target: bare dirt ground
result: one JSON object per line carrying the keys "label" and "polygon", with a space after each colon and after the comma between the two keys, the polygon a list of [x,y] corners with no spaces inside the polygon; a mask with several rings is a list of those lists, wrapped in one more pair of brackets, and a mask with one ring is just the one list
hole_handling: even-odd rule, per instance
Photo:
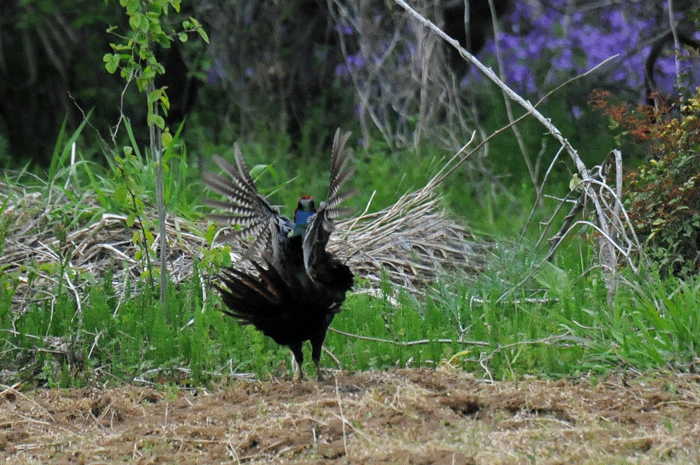
{"label": "bare dirt ground", "polygon": [[209,390],[185,391],[174,388],[60,389],[25,392],[5,386],[0,394],[0,458],[6,463],[68,463],[89,464],[112,463],[197,463],[412,464],[483,464],[700,463],[700,376],[665,374],[635,378],[620,374],[593,384],[589,379],[581,382],[531,380],[490,383],[451,369],[405,369],[388,372],[374,372],[330,375],[326,381],[237,381]]}

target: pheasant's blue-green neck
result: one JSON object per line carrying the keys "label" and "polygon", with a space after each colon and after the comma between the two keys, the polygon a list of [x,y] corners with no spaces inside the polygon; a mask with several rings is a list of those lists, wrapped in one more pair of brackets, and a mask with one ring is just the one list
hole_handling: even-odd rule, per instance
{"label": "pheasant's blue-green neck", "polygon": [[290,235],[290,237],[298,235],[304,235],[308,227],[310,218],[316,213],[315,204],[311,196],[301,196],[294,214],[294,228]]}

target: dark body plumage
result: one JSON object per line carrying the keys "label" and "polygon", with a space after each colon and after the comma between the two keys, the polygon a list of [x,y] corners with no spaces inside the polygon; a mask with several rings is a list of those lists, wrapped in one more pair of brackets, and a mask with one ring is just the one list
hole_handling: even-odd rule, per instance
{"label": "dark body plumage", "polygon": [[322,379],[319,364],[322,346],[327,330],[335,315],[340,312],[346,294],[353,286],[353,272],[325,249],[334,225],[332,221],[346,211],[337,206],[353,193],[339,194],[339,188],[353,175],[353,169],[348,166],[350,151],[343,150],[350,134],[346,133],[341,139],[339,130],[335,136],[332,154],[331,176],[327,201],[322,202],[317,212],[313,200],[308,196],[301,197],[293,221],[281,215],[258,193],[237,144],[234,148],[236,167],[220,157],[214,157],[217,164],[229,175],[230,180],[212,173],[205,173],[204,180],[211,189],[227,197],[231,201],[206,200],[209,204],[227,213],[209,215],[214,219],[241,227],[226,236],[254,237],[253,242],[246,253],[257,272],[257,277],[232,267],[220,274],[221,285],[216,285],[227,308],[223,312],[237,319],[240,324],[251,324],[281,345],[289,346],[294,356],[295,368],[302,377],[301,366],[303,360],[302,343],[307,340],[311,342],[313,360],[316,366],[318,378]]}

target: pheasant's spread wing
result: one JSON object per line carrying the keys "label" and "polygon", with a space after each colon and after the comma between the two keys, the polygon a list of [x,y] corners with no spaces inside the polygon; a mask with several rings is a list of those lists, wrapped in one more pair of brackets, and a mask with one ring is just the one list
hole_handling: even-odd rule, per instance
{"label": "pheasant's spread wing", "polygon": [[230,178],[206,171],[203,176],[206,185],[214,191],[226,197],[228,201],[205,199],[205,203],[223,212],[206,215],[211,219],[232,226],[240,227],[225,234],[223,239],[228,240],[235,237],[254,238],[246,253],[246,258],[252,258],[265,249],[271,248],[273,257],[276,256],[277,245],[279,234],[286,231],[289,227],[289,220],[279,214],[278,210],[272,207],[258,191],[243,158],[239,145],[235,143],[234,148],[235,166],[219,155],[214,155],[214,161]]}
{"label": "pheasant's spread wing", "polygon": [[303,242],[303,250],[304,266],[307,273],[311,273],[318,259],[322,256],[331,233],[334,228],[333,220],[348,213],[349,209],[339,207],[341,203],[355,194],[355,190],[341,192],[342,187],[354,173],[355,169],[350,163],[352,156],[352,150],[344,148],[351,134],[350,131],[341,136],[339,128],[335,135],[333,144],[329,187],[326,201],[322,203],[316,214],[312,219]]}

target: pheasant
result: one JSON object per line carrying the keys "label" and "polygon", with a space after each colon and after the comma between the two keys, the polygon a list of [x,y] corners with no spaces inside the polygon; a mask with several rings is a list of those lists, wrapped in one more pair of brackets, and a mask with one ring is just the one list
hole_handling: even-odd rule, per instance
{"label": "pheasant", "polygon": [[254,238],[243,256],[251,261],[257,276],[231,267],[221,272],[219,284],[214,284],[227,308],[222,310],[243,325],[251,324],[279,344],[290,347],[293,355],[294,380],[303,379],[301,368],[303,362],[302,343],[308,340],[312,347],[312,359],[316,367],[318,381],[323,379],[320,368],[320,357],[327,330],[335,315],[339,313],[347,292],[352,289],[354,276],[351,270],[325,249],[334,227],[334,221],[349,210],[338,205],[353,195],[355,191],[339,192],[354,173],[354,168],[350,166],[351,150],[344,150],[351,133],[341,136],[339,129],[335,135],[332,150],[330,178],[327,200],[317,207],[311,196],[301,196],[292,220],[280,214],[258,191],[246,165],[238,144],[233,145],[235,166],[220,156],[214,156],[214,161],[227,174],[228,178],[209,172],[204,173],[204,181],[210,189],[226,197],[227,201],[207,199],[205,203],[223,212],[207,215],[212,219],[237,228],[223,235],[223,241],[237,237]]}

